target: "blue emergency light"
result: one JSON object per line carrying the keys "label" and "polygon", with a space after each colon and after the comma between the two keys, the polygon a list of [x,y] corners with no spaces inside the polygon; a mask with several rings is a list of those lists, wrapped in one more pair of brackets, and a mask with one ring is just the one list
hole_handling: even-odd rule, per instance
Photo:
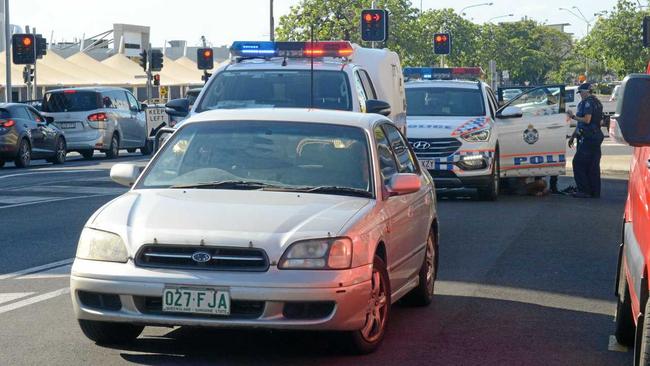
{"label": "blue emergency light", "polygon": [[413,79],[434,80],[466,79],[473,79],[481,77],[483,73],[482,69],[479,67],[466,67],[444,68],[422,67],[407,67],[403,69],[403,74],[405,78],[413,80]]}
{"label": "blue emergency light", "polygon": [[280,57],[345,57],[349,56],[354,52],[351,43],[346,41],[326,41],[304,42],[281,42],[259,41],[235,41],[229,49],[233,57],[263,57],[261,58]]}

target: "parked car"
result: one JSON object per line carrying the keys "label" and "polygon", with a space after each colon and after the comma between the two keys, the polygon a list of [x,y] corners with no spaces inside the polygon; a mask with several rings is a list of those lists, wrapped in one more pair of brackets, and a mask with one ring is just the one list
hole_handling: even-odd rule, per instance
{"label": "parked car", "polygon": [[[435,190],[431,176],[420,167],[404,136],[388,118],[376,114],[300,109],[211,110],[193,116],[174,132],[141,174],[135,164],[120,163],[111,168],[111,179],[132,189],[100,209],[87,221],[80,238],[71,276],[71,293],[75,313],[84,335],[97,342],[129,342],[136,338],[146,325],[292,329],[342,331],[352,349],[363,354],[377,348],[384,336],[391,304],[408,294],[412,302],[424,305],[431,303],[437,270],[438,230]],[[170,211],[184,213],[169,221]]]}
{"label": "parked car", "polygon": [[612,118],[609,135],[616,141],[634,146],[629,178],[627,199],[624,212],[622,232],[616,244],[619,244],[619,251],[615,293],[618,299],[615,322],[615,336],[619,343],[634,348],[634,365],[650,365],[650,303],[649,299],[650,289],[649,275],[650,271],[650,259],[647,255],[650,251],[650,211],[647,207],[650,203],[650,134],[648,130],[650,123],[650,75],[634,74],[627,77],[620,88],[618,115]]}
{"label": "parked car", "polygon": [[65,131],[69,151],[77,151],[86,159],[92,158],[95,150],[103,151],[109,159],[118,157],[120,149],[139,149],[144,156],[152,153],[152,144],[148,138],[148,134],[145,117],[144,108],[128,90],[115,87],[89,87],[87,88],[73,88],[53,90],[46,93],[43,98],[42,107],[43,115],[52,117],[56,125]]}
{"label": "parked car", "polygon": [[64,164],[66,157],[66,138],[63,131],[46,119],[35,109],[28,105],[20,103],[1,103],[0,108],[0,167],[4,166],[7,161],[13,161],[18,168],[28,167],[33,159],[44,159],[55,164]]}

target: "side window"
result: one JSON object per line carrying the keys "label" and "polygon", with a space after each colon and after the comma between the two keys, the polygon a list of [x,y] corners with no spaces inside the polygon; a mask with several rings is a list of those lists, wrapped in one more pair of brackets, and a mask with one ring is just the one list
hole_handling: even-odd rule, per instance
{"label": "side window", "polygon": [[368,99],[377,99],[376,91],[375,90],[371,80],[368,74],[365,70],[359,70],[359,74],[361,79],[362,85],[366,93],[365,93]]}
{"label": "side window", "polygon": [[354,78],[355,86],[359,100],[359,110],[363,112],[365,112],[365,108],[366,102],[368,98],[363,87],[358,71],[354,71]]}
{"label": "side window", "polygon": [[390,180],[393,175],[397,174],[397,166],[387,138],[383,130],[380,126],[376,126],[374,130],[374,134],[378,152],[379,164],[384,185],[388,185]]}
{"label": "side window", "polygon": [[41,117],[33,110],[29,108],[26,108],[29,115],[30,115],[30,119],[35,121],[37,122],[41,122],[43,121]]}
{"label": "side window", "polygon": [[390,145],[398,161],[398,169],[400,173],[418,173],[415,161],[412,156],[408,146],[396,128],[392,125],[384,124],[383,127],[390,143]]}
{"label": "side window", "polygon": [[496,103],[496,99],[493,92],[491,88],[486,88],[487,95],[489,107],[490,107],[490,111],[492,118],[495,118],[495,114],[497,109],[498,109],[498,104]]}
{"label": "side window", "polygon": [[18,107],[13,108],[12,113],[14,116],[14,118],[17,118],[29,120],[33,120],[33,119],[29,113],[28,113],[26,108],[22,106],[18,106]]}
{"label": "side window", "polygon": [[552,90],[545,87],[542,87],[533,89],[522,94],[515,100],[508,105],[521,107],[524,116],[534,116],[547,115],[559,113],[560,107],[559,89],[556,89],[554,94]]}
{"label": "side window", "polygon": [[569,90],[565,90],[565,102],[570,103],[574,102],[575,98],[575,90],[573,89],[567,89]]}
{"label": "side window", "polygon": [[131,93],[127,92],[126,93],[130,109],[134,111],[138,111],[140,107],[139,108],[139,104],[135,98]]}

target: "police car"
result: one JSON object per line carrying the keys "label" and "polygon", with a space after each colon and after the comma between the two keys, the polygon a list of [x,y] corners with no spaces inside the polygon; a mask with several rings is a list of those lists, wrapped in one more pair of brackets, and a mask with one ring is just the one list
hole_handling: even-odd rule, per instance
{"label": "police car", "polygon": [[405,68],[407,105],[407,136],[420,162],[434,177],[437,188],[477,188],[481,199],[494,200],[498,195],[500,178],[519,177],[557,176],[565,173],[566,137],[569,128],[564,115],[564,87],[560,85],[539,87],[525,91],[500,107],[490,86],[478,79],[482,73],[481,68]]}
{"label": "police car", "polygon": [[217,69],[199,95],[190,111],[188,99],[171,100],[167,105],[167,112],[173,116],[180,117],[216,109],[267,108],[313,108],[385,114],[404,132],[406,124],[406,103],[403,78],[398,54],[386,49],[368,49],[343,41],[311,42],[254,42],[236,41],[231,47],[231,61]]}

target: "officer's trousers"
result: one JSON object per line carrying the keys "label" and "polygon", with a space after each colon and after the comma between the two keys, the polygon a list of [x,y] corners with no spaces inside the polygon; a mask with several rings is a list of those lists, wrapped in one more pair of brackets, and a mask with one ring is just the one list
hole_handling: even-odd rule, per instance
{"label": "officer's trousers", "polygon": [[593,197],[600,197],[601,190],[600,173],[601,145],[604,138],[601,131],[598,131],[590,136],[582,138],[578,145],[576,153],[573,159],[573,167],[574,177],[578,191],[591,195]]}

